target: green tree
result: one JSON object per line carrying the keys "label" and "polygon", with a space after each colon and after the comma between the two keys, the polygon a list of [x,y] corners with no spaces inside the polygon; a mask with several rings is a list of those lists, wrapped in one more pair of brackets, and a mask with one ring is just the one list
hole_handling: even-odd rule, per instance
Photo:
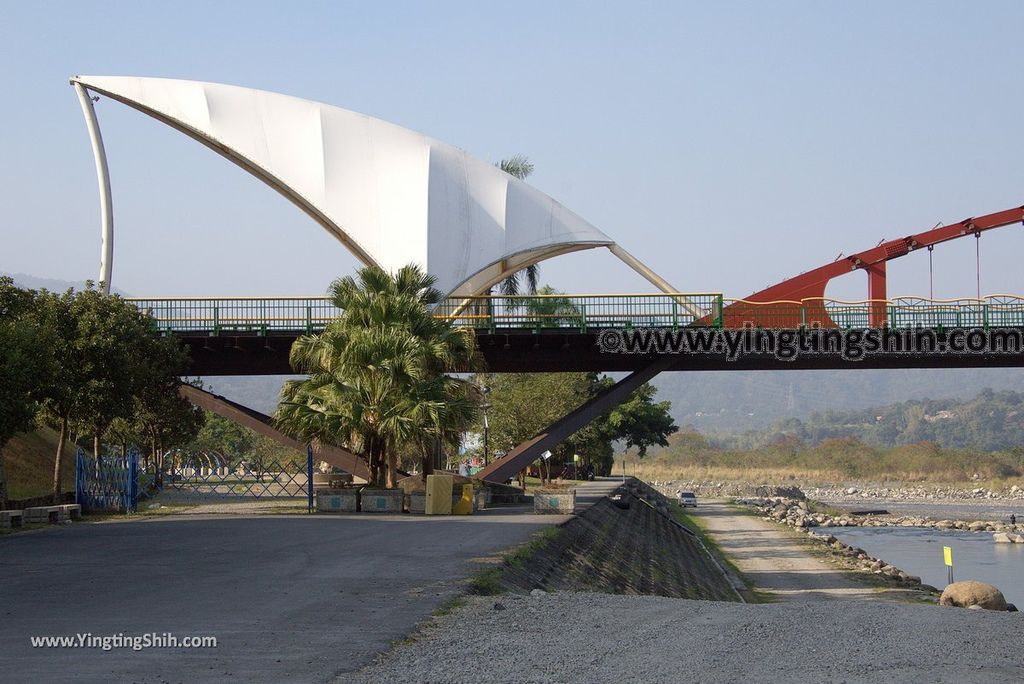
{"label": "green tree", "polygon": [[156,342],[147,318],[132,304],[115,295],[107,295],[91,287],[73,296],[71,304],[71,316],[75,325],[73,344],[82,366],[80,378],[83,384],[72,414],[80,430],[92,438],[94,455],[99,459],[102,454],[102,438],[115,418],[128,418],[132,415],[136,396],[144,392],[164,391],[168,387],[158,387],[161,381],[172,382],[176,376],[158,372],[167,369],[156,367],[159,361],[164,360],[169,346]]}
{"label": "green tree", "polygon": [[187,370],[189,363],[187,351],[175,337],[148,335],[139,341],[145,352],[135,366],[137,387],[132,400],[132,429],[147,446],[149,458],[159,482],[163,469],[163,455],[169,449],[183,446],[195,438],[206,422],[206,412],[192,404],[178,392],[182,383],[180,378]]}
{"label": "green tree", "polygon": [[231,456],[239,456],[250,451],[253,447],[256,434],[232,421],[210,412],[206,412],[204,424],[195,437],[189,443],[186,448],[190,451],[199,451],[219,454],[229,460]]}
{"label": "green tree", "polygon": [[466,381],[445,374],[474,364],[476,358],[472,330],[454,328],[449,320],[432,316],[430,308],[441,301],[442,295],[433,285],[435,280],[415,266],[405,266],[393,275],[372,266],[360,270],[356,278],[348,277],[337,280],[329,288],[333,302],[343,313],[320,334],[300,337],[292,347],[290,358],[294,370],[310,375],[307,379],[285,383],[275,419],[282,430],[298,439],[345,446],[366,457],[374,484],[380,484],[383,475],[388,487],[396,485],[398,450],[448,438],[474,418],[476,407],[466,387]]}
{"label": "green tree", "polygon": [[[650,445],[668,446],[667,438],[679,429],[670,415],[671,401],[654,402],[656,388],[649,383],[645,383],[631,394],[628,399],[611,410],[603,419],[610,437],[614,440],[624,442],[627,451],[632,448],[637,448],[638,456],[644,458]],[[606,379],[602,384],[609,386],[610,382]]]}
{"label": "green tree", "polygon": [[39,399],[50,380],[50,367],[45,337],[36,320],[31,315],[37,293],[16,287],[10,277],[0,277],[0,510],[7,505],[7,486],[3,460],[3,448],[14,435],[34,428]]}
{"label": "green tree", "polygon": [[[496,453],[506,453],[541,432],[553,423],[614,383],[612,379],[593,373],[513,373],[489,375],[475,380],[479,384],[485,384],[490,387],[489,437]],[[652,445],[667,445],[667,437],[678,429],[670,415],[671,402],[653,402],[656,390],[651,384],[645,384],[636,390],[627,400],[581,429],[552,451],[552,457],[547,465],[556,473],[577,454],[602,474],[610,472],[613,460],[613,444],[622,440],[628,449],[636,447],[642,457]]]}
{"label": "green tree", "polygon": [[70,290],[60,294],[43,291],[36,298],[35,315],[45,330],[52,363],[52,380],[45,389],[42,398],[43,416],[57,428],[59,434],[55,457],[53,481],[53,498],[55,503],[59,503],[61,495],[60,475],[63,461],[64,443],[68,439],[71,421],[80,402],[87,380],[85,364],[77,344],[77,323],[73,307],[74,293]]}

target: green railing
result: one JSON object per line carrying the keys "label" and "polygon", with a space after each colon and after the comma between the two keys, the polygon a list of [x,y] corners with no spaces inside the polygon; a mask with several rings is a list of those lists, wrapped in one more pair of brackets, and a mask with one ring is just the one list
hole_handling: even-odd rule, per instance
{"label": "green railing", "polygon": [[[435,308],[436,315],[454,319],[456,324],[481,329],[571,329],[583,331],[595,328],[641,326],[677,328],[705,320],[719,325],[723,304],[722,294],[696,294],[574,295],[543,295],[520,297],[487,296],[445,300]],[[177,333],[207,333],[213,335],[236,333],[270,334],[320,331],[340,312],[327,297],[282,297],[268,298],[216,297],[212,298],[141,298],[129,300],[153,317],[159,330]]]}
{"label": "green railing", "polygon": [[[436,307],[435,315],[453,319],[457,324],[487,331],[518,330],[569,330],[585,332],[603,328],[653,327],[673,329],[686,326],[788,328],[819,325],[826,327],[866,328],[884,324],[897,328],[928,327],[997,327],[1024,326],[1024,298],[1014,295],[994,295],[981,299],[935,300],[913,297],[854,302],[824,299],[771,302],[753,302],[725,299],[718,293],[662,293],[614,295],[544,295],[515,297],[493,296],[448,299]],[[279,334],[312,333],[322,330],[340,312],[327,297],[275,297],[269,298],[217,297],[213,298],[144,298],[128,300],[152,316],[158,328],[166,332],[216,335],[227,334]]]}

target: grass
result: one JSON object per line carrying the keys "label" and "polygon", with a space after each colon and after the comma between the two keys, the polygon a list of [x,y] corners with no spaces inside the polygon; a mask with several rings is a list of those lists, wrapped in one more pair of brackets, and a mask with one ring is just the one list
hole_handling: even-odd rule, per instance
{"label": "grass", "polygon": [[526,542],[522,544],[512,551],[504,555],[503,559],[505,563],[514,567],[522,567],[528,559],[551,543],[560,535],[562,531],[560,527],[548,527],[541,531],[536,533]]}
{"label": "grass", "polygon": [[493,567],[484,569],[475,574],[470,580],[469,585],[469,593],[482,596],[493,596],[502,594],[505,590],[501,580],[504,571],[499,567]]}
{"label": "grass", "polygon": [[558,538],[562,531],[560,527],[550,527],[537,532],[527,541],[498,558],[499,563],[480,570],[469,579],[469,594],[484,596],[493,596],[505,593],[506,589],[502,581],[505,567],[522,568],[530,558]]}
{"label": "grass", "polygon": [[[53,489],[53,471],[58,434],[50,428],[42,428],[33,432],[16,435],[3,448],[4,467],[7,479],[7,498],[17,500],[49,495]],[[75,486],[75,448],[70,442],[65,444],[61,475],[62,491],[73,491]]]}

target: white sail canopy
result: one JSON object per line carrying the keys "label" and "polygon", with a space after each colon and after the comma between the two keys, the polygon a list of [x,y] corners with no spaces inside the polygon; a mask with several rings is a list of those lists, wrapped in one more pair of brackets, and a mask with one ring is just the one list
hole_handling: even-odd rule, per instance
{"label": "white sail canopy", "polygon": [[447,294],[466,295],[478,294],[515,271],[549,257],[604,245],[621,252],[608,236],[542,192],[459,149],[416,132],[368,116],[329,105],[260,90],[212,83],[158,78],[81,76],[71,82],[133,107],[189,135],[246,169],[302,208],[363,261],[392,271],[408,263],[418,263],[438,279],[438,287]]}

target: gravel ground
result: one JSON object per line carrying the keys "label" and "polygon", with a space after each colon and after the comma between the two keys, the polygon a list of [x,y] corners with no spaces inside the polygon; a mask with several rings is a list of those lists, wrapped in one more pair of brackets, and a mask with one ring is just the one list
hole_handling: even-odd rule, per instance
{"label": "gravel ground", "polygon": [[396,648],[370,667],[344,677],[344,682],[579,682],[614,681],[673,682],[748,682],[797,681],[862,683],[879,682],[1024,682],[1024,659],[1020,637],[1024,614],[941,608],[927,605],[842,601],[749,605],[647,596],[557,593],[525,596],[479,597],[423,630],[415,641]]}

